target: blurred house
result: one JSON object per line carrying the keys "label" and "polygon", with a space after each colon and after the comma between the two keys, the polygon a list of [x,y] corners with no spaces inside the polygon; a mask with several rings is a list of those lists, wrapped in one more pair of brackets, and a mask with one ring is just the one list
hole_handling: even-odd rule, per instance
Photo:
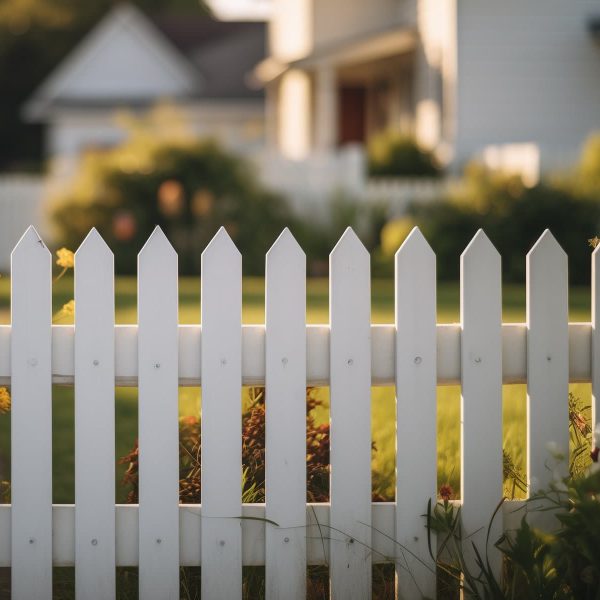
{"label": "blurred house", "polygon": [[316,155],[329,156],[352,144],[364,145],[374,133],[389,128],[415,136],[422,145],[435,150],[444,163],[456,171],[474,155],[491,160],[494,165],[522,171],[533,182],[538,171],[567,166],[575,161],[585,138],[600,125],[600,0],[506,0],[499,2],[476,0],[274,0],[269,29],[269,56],[256,67],[254,73],[266,88],[268,146],[287,157],[302,162]]}
{"label": "blurred house", "polygon": [[218,21],[206,16],[164,17],[152,20],[131,4],[118,4],[106,16],[55,69],[36,91],[24,107],[26,119],[47,123],[47,155],[51,160],[53,175],[69,174],[83,151],[116,145],[126,135],[115,118],[119,110],[144,111],[158,102],[165,101],[175,106],[189,129],[200,136],[212,136],[229,148],[242,153],[252,153],[264,145],[264,93],[248,85],[246,74],[265,56],[265,22]]}

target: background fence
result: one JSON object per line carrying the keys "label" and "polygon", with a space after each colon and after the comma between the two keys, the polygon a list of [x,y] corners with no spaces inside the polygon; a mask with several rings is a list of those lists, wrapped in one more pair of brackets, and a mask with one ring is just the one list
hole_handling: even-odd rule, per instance
{"label": "background fence", "polygon": [[47,218],[44,212],[44,198],[46,182],[42,176],[34,174],[0,174],[0,272],[7,273],[10,268],[10,254],[25,229],[32,224],[44,235],[48,234]]}
{"label": "background fence", "polygon": [[[548,440],[568,454],[568,381],[591,381],[595,399],[600,388],[597,275],[598,250],[593,254],[592,323],[568,323],[567,257],[547,230],[527,255],[527,324],[502,324],[501,258],[481,230],[461,256],[461,323],[454,325],[436,325],[436,257],[418,229],[413,230],[396,255],[394,325],[370,325],[370,256],[352,230],[346,230],[330,256],[330,324],[307,327],[305,256],[287,229],[266,255],[266,325],[241,326],[241,257],[223,228],[202,254],[201,325],[178,325],[177,256],[162,232],[156,229],[138,256],[138,325],[115,326],[113,255],[94,229],[75,254],[75,326],[51,325],[51,255],[35,230],[30,227],[12,253],[12,325],[0,327],[0,381],[12,387],[12,505],[0,505],[0,566],[12,566],[12,598],[27,600],[52,597],[52,566],[75,566],[77,598],[115,598],[115,566],[139,566],[140,598],[179,598],[179,566],[201,565],[203,598],[241,598],[243,565],[265,565],[267,598],[305,598],[307,564],[328,564],[333,599],[370,598],[372,563],[396,561],[400,598],[436,595],[423,517],[429,499],[436,500],[436,384],[462,384],[462,523],[471,543],[485,544],[485,528],[502,495],[502,383],[528,383],[528,479],[532,489],[547,485],[553,476],[546,466]],[[241,426],[240,389],[243,384],[266,385],[266,504],[241,504]],[[397,386],[396,502],[371,503],[371,384]],[[306,505],[306,385],[330,385],[331,448],[330,503]],[[115,505],[115,384],[139,387],[139,505]],[[178,386],[202,385],[202,505],[178,505]],[[51,383],[75,385],[75,505],[52,505]],[[492,536],[520,521],[515,502],[508,502]],[[500,571],[500,556],[491,552],[492,564]]]}

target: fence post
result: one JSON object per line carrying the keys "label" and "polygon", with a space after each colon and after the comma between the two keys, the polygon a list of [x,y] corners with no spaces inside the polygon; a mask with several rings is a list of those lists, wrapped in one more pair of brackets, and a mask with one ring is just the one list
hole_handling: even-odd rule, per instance
{"label": "fence post", "polygon": [[202,512],[201,545],[202,575],[201,585],[202,598],[234,600],[242,596],[241,478],[241,256],[225,229],[221,228],[204,251],[201,258],[202,283],[201,290],[202,335],[201,342],[202,414],[201,425],[202,435],[201,476]]}
{"label": "fence post", "polygon": [[371,597],[371,495],[371,413],[370,256],[352,229],[348,228],[330,254],[330,460],[331,464],[330,491],[330,565],[331,595],[333,600],[364,600]]}
{"label": "fence post", "polygon": [[501,572],[501,554],[494,546],[502,532],[502,513],[497,514],[491,525],[489,543],[486,539],[491,518],[503,495],[502,414],[502,345],[501,334],[502,310],[501,257],[483,231],[479,230],[461,256],[461,419],[462,423],[461,470],[462,527],[464,538],[463,548],[473,575],[477,577],[479,570],[472,547],[474,543],[484,560],[488,560],[494,575],[499,579]]}
{"label": "fence post", "polygon": [[76,536],[75,567],[76,596],[78,600],[115,598],[115,412],[114,277],[113,254],[96,230],[92,229],[77,251],[75,257],[75,338],[74,342],[75,400],[75,532]]}
{"label": "fence post", "polygon": [[[591,419],[593,436],[600,422],[600,245],[598,245],[592,254],[591,306],[592,332],[592,359],[591,363],[592,373],[592,394]],[[597,441],[597,445],[600,445],[600,441]]]}
{"label": "fence post", "polygon": [[423,516],[429,499],[435,506],[437,483],[437,411],[436,388],[437,381],[436,308],[436,258],[431,248],[418,228],[414,228],[397,252],[395,258],[396,385],[397,432],[396,473],[396,539],[399,545],[396,550],[396,583],[399,597],[407,600],[435,597],[436,587],[435,564],[429,557],[427,533]]}
{"label": "fence post", "polygon": [[12,393],[11,436],[11,558],[12,572],[11,577],[13,600],[39,600],[52,598],[52,412],[51,389],[51,255],[34,228],[29,227],[11,254],[11,389]]}
{"label": "fence post", "polygon": [[174,600],[179,599],[179,439],[178,416],[178,264],[177,255],[162,231],[157,227],[140,252],[138,258],[138,315],[139,497],[139,593],[141,599]]}
{"label": "fence post", "polygon": [[557,451],[564,455],[566,462],[556,466],[559,474],[566,474],[568,469],[569,445],[568,420],[568,388],[569,376],[568,353],[568,271],[567,256],[550,232],[546,230],[526,256],[527,336],[528,465],[527,472],[531,494],[542,488],[547,489],[553,478],[553,459],[548,447],[549,442],[554,443]]}
{"label": "fence post", "polygon": [[268,252],[266,259],[266,349],[266,518],[277,523],[278,527],[266,523],[266,596],[268,600],[303,600],[306,595],[306,397],[306,257],[287,227]]}

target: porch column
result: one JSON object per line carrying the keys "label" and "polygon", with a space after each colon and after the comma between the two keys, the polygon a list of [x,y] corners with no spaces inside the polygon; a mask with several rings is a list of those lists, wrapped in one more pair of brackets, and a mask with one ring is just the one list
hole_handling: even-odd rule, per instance
{"label": "porch column", "polygon": [[428,149],[434,149],[440,141],[441,133],[441,109],[440,86],[440,76],[439,71],[428,56],[424,44],[420,43],[416,49],[415,74],[415,93],[416,105],[415,109],[416,125],[415,130],[416,138],[420,145]]}
{"label": "porch column", "polygon": [[317,151],[324,152],[331,152],[336,148],[338,131],[338,105],[337,82],[335,67],[330,64],[326,63],[318,66],[315,75],[315,133],[314,138]]}
{"label": "porch column", "polygon": [[291,69],[282,76],[279,90],[278,115],[278,144],[283,157],[294,160],[303,160],[309,155],[310,148],[310,81],[306,72],[299,69]]}

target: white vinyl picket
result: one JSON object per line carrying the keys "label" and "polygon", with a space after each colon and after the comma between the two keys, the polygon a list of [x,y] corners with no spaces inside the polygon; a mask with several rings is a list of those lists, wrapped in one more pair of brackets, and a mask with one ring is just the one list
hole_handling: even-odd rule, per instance
{"label": "white vinyl picket", "polygon": [[241,256],[225,229],[221,228],[204,251],[201,258],[201,310],[202,332],[201,342],[202,414],[201,422],[202,450],[201,488],[202,512],[201,547],[202,568],[201,589],[203,598],[230,600],[240,599],[242,594],[241,484],[241,278]]}
{"label": "white vinyl picket", "polygon": [[11,255],[11,387],[12,394],[11,437],[11,557],[12,571],[11,580],[13,600],[44,600],[52,598],[52,414],[51,381],[51,255],[35,229],[31,226],[21,238]]}
{"label": "white vinyl picket", "polygon": [[178,391],[178,262],[177,255],[162,231],[157,227],[140,252],[138,259],[138,291],[139,455],[139,595],[144,600],[179,599],[179,464]]}
{"label": "white vinyl picket", "polygon": [[75,433],[75,483],[76,595],[78,600],[109,600],[115,597],[115,426],[114,274],[113,254],[96,230],[92,229],[75,254],[75,339],[74,343]]}
{"label": "white vinyl picket", "polygon": [[268,600],[301,600],[306,597],[306,318],[306,257],[287,227],[268,252],[266,259],[266,340],[265,344],[266,378],[266,518],[277,523],[277,527],[266,523],[266,596]]}
{"label": "white vinyl picket", "polygon": [[348,228],[340,239],[330,255],[330,447],[331,474],[330,479],[330,587],[332,600],[366,599],[371,597],[371,398],[370,303],[370,256],[352,229]]}
{"label": "white vinyl picket", "polygon": [[396,446],[396,539],[399,543],[397,551],[396,574],[399,597],[408,600],[436,596],[435,566],[429,555],[427,535],[422,515],[426,512],[428,499],[435,505],[437,482],[437,411],[436,388],[437,379],[436,310],[436,258],[431,248],[418,228],[414,228],[397,252],[395,258],[396,384],[397,433]]}
{"label": "white vinyl picket", "polygon": [[[598,245],[592,254],[591,302],[591,315],[592,329],[591,352],[591,366],[592,396],[591,415],[592,431],[596,433],[596,428],[600,422],[600,245]],[[600,439],[596,443],[600,446]]]}
{"label": "white vinyl picket", "polygon": [[[553,466],[561,473],[566,473],[569,451],[568,414],[569,351],[568,342],[568,271],[567,256],[550,232],[546,230],[526,256],[526,305],[528,331],[527,344],[528,458],[528,477],[531,493],[541,488],[547,488],[553,477]],[[549,442],[555,446],[553,450],[563,454],[566,460],[556,466],[548,446]]]}
{"label": "white vinyl picket", "polygon": [[[460,310],[461,314],[461,420],[462,424],[461,471],[462,526],[465,538],[465,554],[473,561],[472,544],[476,545],[482,557],[487,557],[495,575],[500,576],[501,556],[494,543],[502,533],[501,515],[496,517],[491,525],[489,542],[486,546],[486,537],[491,518],[503,495],[502,416],[502,343],[501,334],[502,310],[501,257],[483,231],[479,230],[461,256]],[[477,568],[472,562],[473,573],[478,573]]]}

